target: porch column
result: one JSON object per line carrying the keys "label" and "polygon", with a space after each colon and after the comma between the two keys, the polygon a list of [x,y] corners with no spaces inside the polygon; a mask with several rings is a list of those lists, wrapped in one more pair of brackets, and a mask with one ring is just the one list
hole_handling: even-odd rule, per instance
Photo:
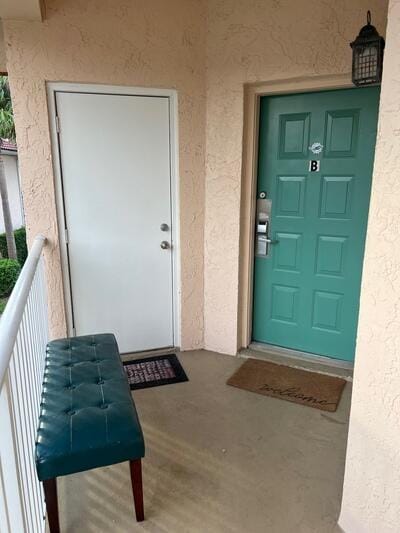
{"label": "porch column", "polygon": [[385,56],[378,131],[363,276],[354,381],[342,506],[339,524],[346,533],[399,532],[400,519],[400,180],[400,0],[390,0],[389,5]]}
{"label": "porch column", "polygon": [[2,0],[0,7],[0,18],[4,20],[20,20],[43,21],[45,17],[45,7],[44,0]]}

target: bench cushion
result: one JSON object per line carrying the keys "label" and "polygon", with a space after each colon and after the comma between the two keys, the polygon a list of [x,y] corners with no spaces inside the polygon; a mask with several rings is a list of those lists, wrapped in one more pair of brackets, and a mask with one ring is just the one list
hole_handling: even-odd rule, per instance
{"label": "bench cushion", "polygon": [[49,343],[47,349],[41,408],[36,448],[36,466],[39,479],[43,480],[107,465],[140,458],[144,456],[144,442],[142,432],[125,373],[121,362],[115,337],[112,333],[55,340]]}

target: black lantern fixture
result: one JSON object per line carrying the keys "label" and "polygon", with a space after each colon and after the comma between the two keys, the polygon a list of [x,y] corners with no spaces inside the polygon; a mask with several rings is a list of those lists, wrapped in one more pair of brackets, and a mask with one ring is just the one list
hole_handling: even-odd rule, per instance
{"label": "black lantern fixture", "polygon": [[367,25],[363,26],[355,40],[350,45],[353,51],[352,70],[352,80],[355,86],[360,86],[373,85],[380,84],[382,75],[383,53],[385,44],[385,40],[379,34],[375,27],[371,23],[371,14],[368,9],[367,16]]}

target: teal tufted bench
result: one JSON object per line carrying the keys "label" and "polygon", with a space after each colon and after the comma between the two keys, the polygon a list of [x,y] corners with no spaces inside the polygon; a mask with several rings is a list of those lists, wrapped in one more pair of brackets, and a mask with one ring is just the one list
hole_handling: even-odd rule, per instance
{"label": "teal tufted bench", "polygon": [[43,482],[49,524],[51,533],[59,533],[59,526],[56,477],[62,476],[122,462],[129,461],[136,516],[138,521],[144,520],[141,463],[141,459],[145,453],[143,435],[127,380],[120,358],[117,344],[113,334],[99,334],[57,340],[49,342],[47,349],[41,406],[36,446],[36,467],[39,480]]}

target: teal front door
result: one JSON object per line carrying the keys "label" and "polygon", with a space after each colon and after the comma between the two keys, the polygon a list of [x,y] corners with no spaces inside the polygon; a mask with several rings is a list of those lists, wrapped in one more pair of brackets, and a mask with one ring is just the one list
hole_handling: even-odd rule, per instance
{"label": "teal front door", "polygon": [[[254,279],[253,340],[259,342],[349,361],[354,358],[362,268],[376,136],[379,95],[379,87],[363,88],[267,97],[261,97],[257,199],[267,198],[257,225]],[[272,242],[266,243],[265,236]]]}

